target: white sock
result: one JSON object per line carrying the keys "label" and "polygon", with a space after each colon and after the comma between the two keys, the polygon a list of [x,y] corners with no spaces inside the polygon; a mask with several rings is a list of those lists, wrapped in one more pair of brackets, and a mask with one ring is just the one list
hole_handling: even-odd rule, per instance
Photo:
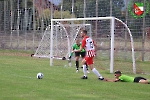
{"label": "white sock", "polygon": [[86,65],[83,65],[83,70],[84,76],[87,76],[87,70]]}
{"label": "white sock", "polygon": [[94,73],[95,74],[100,78],[102,78],[101,74],[95,69],[97,68],[93,68],[92,70]]}

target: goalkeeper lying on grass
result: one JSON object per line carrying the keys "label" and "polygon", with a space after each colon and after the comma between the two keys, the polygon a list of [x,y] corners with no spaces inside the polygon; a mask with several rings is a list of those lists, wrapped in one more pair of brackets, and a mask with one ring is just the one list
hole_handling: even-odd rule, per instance
{"label": "goalkeeper lying on grass", "polygon": [[118,70],[114,73],[115,75],[115,80],[112,80],[106,79],[103,81],[114,82],[119,82],[117,81],[126,82],[132,82],[137,83],[150,84],[150,80],[147,79],[142,77],[133,77],[122,74],[120,70],[119,72]]}

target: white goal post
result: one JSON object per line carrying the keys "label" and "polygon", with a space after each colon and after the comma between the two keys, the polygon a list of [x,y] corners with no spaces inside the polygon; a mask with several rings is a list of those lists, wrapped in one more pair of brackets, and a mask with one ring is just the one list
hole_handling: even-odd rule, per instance
{"label": "white goal post", "polygon": [[132,58],[132,63],[133,73],[136,73],[135,57],[134,52],[134,47],[133,38],[131,33],[128,27],[125,23],[118,19],[114,17],[95,17],[91,18],[79,18],[63,19],[51,19],[51,26],[50,41],[49,41],[51,45],[50,46],[50,66],[54,65],[53,64],[53,44],[56,44],[54,43],[53,42],[53,32],[55,23],[68,21],[72,22],[70,21],[89,21],[104,20],[110,20],[110,43],[111,41],[110,46],[110,73],[113,73],[114,71],[114,55],[115,57],[114,52],[114,47],[115,41],[114,43],[115,31],[114,33],[115,27],[115,20],[116,20],[123,24],[124,26],[127,30],[129,34],[131,43],[131,47],[132,55],[131,54]]}

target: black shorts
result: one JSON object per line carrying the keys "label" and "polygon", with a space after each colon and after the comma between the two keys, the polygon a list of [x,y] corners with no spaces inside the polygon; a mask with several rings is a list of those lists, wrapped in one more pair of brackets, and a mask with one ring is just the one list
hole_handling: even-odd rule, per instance
{"label": "black shorts", "polygon": [[75,57],[80,56],[80,54],[82,58],[84,58],[86,54],[86,52],[75,52]]}
{"label": "black shorts", "polygon": [[142,77],[135,77],[134,80],[134,82],[138,83],[141,79],[146,80],[148,80]]}

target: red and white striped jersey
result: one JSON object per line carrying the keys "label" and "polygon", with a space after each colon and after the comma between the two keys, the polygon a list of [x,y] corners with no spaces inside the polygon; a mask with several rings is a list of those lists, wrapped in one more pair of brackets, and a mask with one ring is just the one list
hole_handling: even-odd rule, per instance
{"label": "red and white striped jersey", "polygon": [[89,37],[87,36],[83,38],[82,43],[82,47],[85,48],[86,51],[86,55],[89,57],[93,57],[97,54],[95,54],[95,50],[94,41]]}

